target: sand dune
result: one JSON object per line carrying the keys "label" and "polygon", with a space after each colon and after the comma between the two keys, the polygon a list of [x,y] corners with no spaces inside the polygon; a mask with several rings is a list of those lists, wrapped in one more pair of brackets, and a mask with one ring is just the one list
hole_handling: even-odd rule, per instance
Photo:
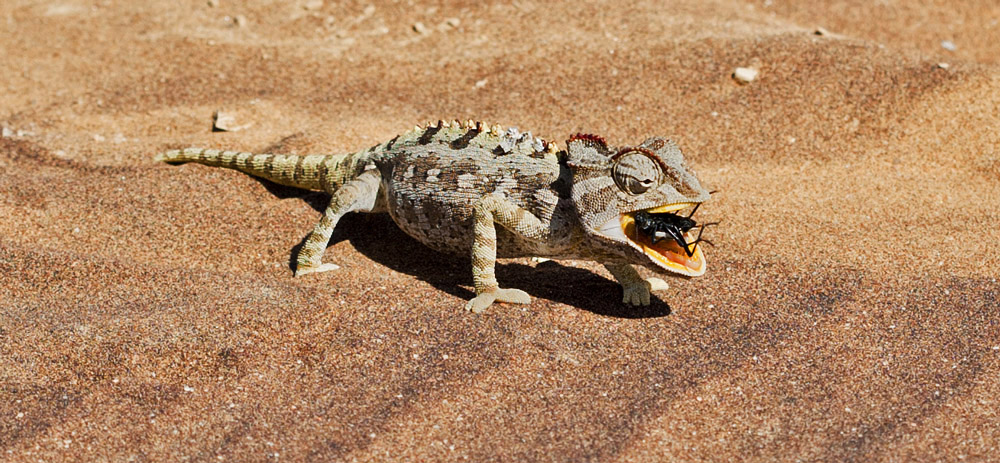
{"label": "sand dune", "polygon": [[[984,2],[829,2],[820,6],[781,1],[517,3],[372,4],[360,2],[116,2],[15,0],[0,11],[0,42],[6,69],[0,76],[0,452],[3,461],[693,461],[990,461],[1000,450],[1000,324],[1000,139],[999,6]],[[414,124],[441,118],[477,119],[517,127],[557,141],[576,131],[599,133],[619,145],[661,134],[677,141],[706,186],[721,191],[698,213],[717,221],[705,277],[675,281],[650,308],[623,307],[619,288],[598,264],[509,260],[498,267],[500,282],[527,290],[535,301],[528,307],[497,305],[478,317],[460,309],[472,294],[468,263],[424,249],[383,217],[347,216],[326,253],[342,270],[295,280],[288,269],[294,248],[318,220],[326,196],[263,183],[234,171],[154,163],[151,155],[170,148],[198,146],[303,154],[353,151],[388,139]],[[244,130],[212,133],[212,113],[230,112]],[[739,65],[759,69],[757,80],[741,86],[730,76]]]}

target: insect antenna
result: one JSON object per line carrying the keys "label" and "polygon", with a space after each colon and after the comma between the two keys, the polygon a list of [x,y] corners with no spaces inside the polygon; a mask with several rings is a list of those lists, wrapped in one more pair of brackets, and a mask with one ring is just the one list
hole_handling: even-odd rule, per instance
{"label": "insect antenna", "polygon": [[[691,218],[698,209],[702,203],[697,203],[687,217],[687,218]],[[713,190],[709,192],[709,195],[714,194],[720,191],[721,190]]]}

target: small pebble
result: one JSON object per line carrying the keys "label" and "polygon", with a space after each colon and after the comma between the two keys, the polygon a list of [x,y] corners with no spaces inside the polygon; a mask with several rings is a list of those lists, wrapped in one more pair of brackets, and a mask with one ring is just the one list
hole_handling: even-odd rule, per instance
{"label": "small pebble", "polygon": [[819,27],[814,30],[814,35],[821,36],[827,36],[830,34],[829,33],[825,28]]}
{"label": "small pebble", "polygon": [[207,0],[207,5],[210,7],[217,7],[219,4],[219,0]]}
{"label": "small pebble", "polygon": [[413,31],[417,32],[418,34],[425,35],[429,32],[426,26],[421,22],[416,22],[412,27]]}
{"label": "small pebble", "polygon": [[949,40],[945,40],[941,42],[941,46],[945,49],[949,51],[954,51],[958,48],[957,47],[955,43]]}
{"label": "small pebble", "polygon": [[950,64],[949,63],[941,62],[942,63],[937,63],[937,67],[941,69],[948,69],[950,68]]}
{"label": "small pebble", "polygon": [[750,68],[739,67],[735,69],[733,74],[733,78],[739,82],[743,84],[749,83],[756,79],[758,72],[756,69]]}
{"label": "small pebble", "polygon": [[248,23],[248,22],[247,18],[243,15],[236,15],[233,20],[235,25],[238,27],[245,27]]}
{"label": "small pebble", "polygon": [[454,18],[448,18],[444,23],[450,27],[455,28],[459,26],[460,22],[461,21],[457,18],[452,17]]}
{"label": "small pebble", "polygon": [[475,82],[475,88],[480,88],[484,87],[487,83],[487,79],[483,79]]}
{"label": "small pebble", "polygon": [[14,135],[14,131],[7,127],[3,127],[2,129],[2,133],[0,133],[1,136],[5,138],[13,137]]}
{"label": "small pebble", "polygon": [[309,10],[317,10],[323,7],[324,3],[323,0],[308,0],[303,6],[304,9]]}
{"label": "small pebble", "polygon": [[239,125],[237,123],[236,118],[233,114],[219,110],[213,113],[213,131],[218,131],[233,132],[243,130],[253,125],[250,123]]}
{"label": "small pebble", "polygon": [[235,121],[233,117],[217,110],[213,115],[213,131],[228,131],[232,125]]}

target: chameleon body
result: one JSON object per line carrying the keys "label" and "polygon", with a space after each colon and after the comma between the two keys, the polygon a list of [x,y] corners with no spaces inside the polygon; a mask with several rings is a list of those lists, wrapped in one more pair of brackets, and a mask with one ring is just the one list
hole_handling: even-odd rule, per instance
{"label": "chameleon body", "polygon": [[348,212],[387,212],[403,231],[434,250],[471,256],[475,297],[465,307],[479,313],[494,302],[529,303],[531,298],[522,290],[500,288],[493,272],[497,257],[537,257],[590,260],[603,263],[624,289],[624,303],[648,305],[651,290],[666,289],[666,283],[658,278],[642,279],[632,265],[643,265],[661,273],[692,277],[705,273],[705,257],[692,236],[685,235],[692,244],[686,250],[674,240],[658,240],[643,234],[635,224],[635,214],[644,211],[651,214],[676,213],[709,200],[709,195],[686,165],[678,147],[668,140],[653,137],[634,147],[612,148],[599,136],[578,134],[569,138],[564,150],[531,134],[470,121],[464,123],[439,121],[410,131],[368,149],[351,154],[305,156],[249,153],[192,148],[161,153],[155,159],[174,164],[189,162],[231,168],[284,185],[330,192],[330,204],[297,255],[296,277],[338,268],[321,260],[338,219]]}

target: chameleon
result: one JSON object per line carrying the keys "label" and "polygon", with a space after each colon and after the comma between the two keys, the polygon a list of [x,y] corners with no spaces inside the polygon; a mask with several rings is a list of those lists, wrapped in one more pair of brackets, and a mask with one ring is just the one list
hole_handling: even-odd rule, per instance
{"label": "chameleon", "polygon": [[[406,132],[388,141],[351,154],[283,155],[194,148],[162,152],[153,159],[171,164],[196,163],[233,169],[283,185],[327,192],[332,197],[322,217],[305,240],[297,256],[294,277],[339,269],[336,264],[323,262],[322,258],[337,222],[348,212],[388,213],[401,230],[424,245],[441,252],[470,256],[475,295],[464,307],[479,314],[495,302],[529,304],[531,299],[524,290],[499,287],[494,268],[497,258],[535,257],[594,261],[603,264],[623,289],[623,304],[649,305],[651,291],[666,290],[668,284],[658,277],[642,278],[634,266],[644,266],[660,274],[683,277],[701,277],[707,266],[690,214],[684,219],[667,220],[658,227],[648,223],[656,217],[671,217],[706,202],[710,197],[684,159],[677,144],[662,137],[650,137],[637,146],[612,147],[601,136],[577,133],[567,139],[563,150],[556,143],[534,137],[530,132],[472,121],[430,123]],[[647,233],[665,229],[677,230],[678,239],[660,239]],[[641,214],[642,227],[636,225],[636,214]]]}

